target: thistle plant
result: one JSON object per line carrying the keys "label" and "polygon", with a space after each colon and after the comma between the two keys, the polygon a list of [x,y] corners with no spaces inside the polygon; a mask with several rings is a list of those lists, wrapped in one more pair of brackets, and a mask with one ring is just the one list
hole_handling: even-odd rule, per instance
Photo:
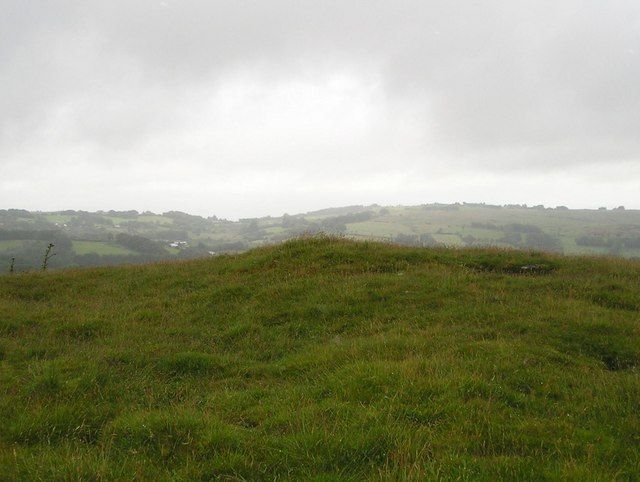
{"label": "thistle plant", "polygon": [[49,243],[46,250],[42,265],[42,271],[46,271],[48,264],[49,260],[57,253],[51,253],[52,248],[55,246],[53,243]]}

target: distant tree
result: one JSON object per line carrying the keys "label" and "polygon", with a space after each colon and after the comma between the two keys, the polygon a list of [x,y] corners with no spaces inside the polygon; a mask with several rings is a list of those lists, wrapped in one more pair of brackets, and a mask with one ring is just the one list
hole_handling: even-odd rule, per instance
{"label": "distant tree", "polygon": [[575,238],[576,244],[580,246],[591,247],[606,247],[610,246],[609,240],[604,237],[600,235],[585,235]]}
{"label": "distant tree", "polygon": [[466,245],[472,245],[476,242],[476,238],[472,235],[468,234],[470,235],[467,235],[461,236],[461,238]]}
{"label": "distant tree", "polygon": [[251,232],[256,230],[259,229],[258,220],[254,218],[255,219],[243,219],[239,221],[243,224],[243,232]]}
{"label": "distant tree", "polygon": [[528,233],[542,233],[542,229],[538,226],[534,225],[518,223],[511,223],[502,227],[503,230],[507,232]]}
{"label": "distant tree", "polygon": [[33,213],[30,212],[26,210],[20,209],[8,209],[7,212],[11,215],[16,217],[27,218],[32,218],[34,217]]}
{"label": "distant tree", "polygon": [[553,236],[546,233],[530,233],[526,235],[525,242],[525,246],[532,249],[543,251],[553,251],[562,252],[562,245],[559,239]]}
{"label": "distant tree", "polygon": [[522,232],[507,232],[503,237],[498,240],[499,241],[510,245],[516,247],[520,246],[522,243]]}
{"label": "distant tree", "polygon": [[320,223],[322,229],[328,232],[345,232],[347,228],[346,225],[352,223],[356,223],[366,221],[372,219],[375,214],[372,210],[365,211],[347,214],[323,219]]}
{"label": "distant tree", "polygon": [[400,233],[395,236],[394,242],[398,244],[408,246],[416,246],[420,245],[420,239],[418,235],[414,234],[406,234]]}
{"label": "distant tree", "polygon": [[619,239],[614,239],[616,240],[612,240],[611,245],[609,249],[609,254],[617,256],[622,254],[624,246],[624,243]]}
{"label": "distant tree", "polygon": [[162,213],[162,216],[171,218],[175,220],[201,220],[205,219],[201,216],[188,214],[180,211],[170,211]]}
{"label": "distant tree", "polygon": [[495,224],[490,222],[486,223],[478,222],[471,222],[471,227],[474,228],[480,229],[495,230],[499,230],[500,228]]}
{"label": "distant tree", "polygon": [[626,248],[635,249],[640,248],[640,236],[627,236],[623,238],[622,239],[623,243]]}
{"label": "distant tree", "polygon": [[103,260],[101,256],[96,253],[86,253],[82,255],[76,257],[76,262],[81,266],[96,266],[102,264]]}
{"label": "distant tree", "polygon": [[122,246],[138,252],[142,254],[157,255],[166,254],[166,251],[159,245],[147,238],[142,236],[123,233],[118,233],[116,237],[116,242]]}
{"label": "distant tree", "polygon": [[432,234],[428,233],[424,233],[419,235],[419,244],[422,246],[427,247],[431,247],[440,245],[436,239],[434,238]]}

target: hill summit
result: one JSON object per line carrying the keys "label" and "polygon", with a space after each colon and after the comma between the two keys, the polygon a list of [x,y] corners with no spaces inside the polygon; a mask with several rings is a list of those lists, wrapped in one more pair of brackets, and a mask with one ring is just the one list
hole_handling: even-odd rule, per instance
{"label": "hill summit", "polygon": [[0,276],[0,472],[8,479],[272,480],[277,479],[350,480],[509,479],[635,480],[640,477],[640,261],[569,257],[528,252],[481,249],[411,248],[325,237],[299,239],[237,255],[147,265]]}

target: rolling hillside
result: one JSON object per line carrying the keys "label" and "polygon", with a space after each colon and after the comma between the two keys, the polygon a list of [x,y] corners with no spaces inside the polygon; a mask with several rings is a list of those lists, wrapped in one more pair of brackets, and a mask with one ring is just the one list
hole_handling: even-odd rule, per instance
{"label": "rolling hillside", "polygon": [[0,210],[0,272],[7,271],[13,262],[16,272],[40,268],[43,254],[49,243],[54,243],[56,256],[51,259],[50,268],[99,266],[149,262],[171,259],[190,259],[226,253],[237,253],[253,248],[277,243],[305,234],[322,233],[345,236],[351,239],[390,242],[409,246],[488,247],[527,249],[567,254],[602,255],[640,259],[640,210],[619,208],[591,210],[518,205],[501,206],[472,203],[426,204],[416,206],[350,206],[276,217],[249,218],[232,221],[211,216],[207,218],[175,211],[160,214],[132,211],[100,211],[92,213],[83,211],[33,212],[17,209]]}
{"label": "rolling hillside", "polygon": [[5,480],[496,480],[639,480],[640,464],[640,261],[570,257],[493,249],[414,248],[322,237],[300,239],[235,255],[125,267],[0,275],[0,479]]}

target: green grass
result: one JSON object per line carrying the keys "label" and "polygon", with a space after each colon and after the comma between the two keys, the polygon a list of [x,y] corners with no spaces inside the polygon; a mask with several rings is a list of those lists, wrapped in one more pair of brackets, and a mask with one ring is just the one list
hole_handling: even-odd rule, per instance
{"label": "green grass", "polygon": [[433,238],[438,242],[446,246],[453,247],[463,246],[464,243],[457,234],[432,234]]}
{"label": "green grass", "polygon": [[146,223],[160,224],[164,225],[173,224],[173,219],[169,218],[159,215],[140,215],[136,217],[136,221]]}
{"label": "green grass", "polygon": [[23,240],[0,240],[0,252],[8,252],[16,248],[18,248],[24,245],[25,241]]}
{"label": "green grass", "polygon": [[51,213],[46,213],[42,215],[48,222],[53,223],[57,223],[62,224],[66,223],[71,219],[74,217],[70,215],[66,215]]}
{"label": "green grass", "polygon": [[[309,238],[235,255],[187,262],[0,276],[0,479],[5,480],[634,480],[640,479],[640,262],[616,259],[557,257],[517,251],[416,249],[327,238]],[[523,275],[521,266],[539,266]]]}
{"label": "green grass", "polygon": [[72,242],[74,251],[79,255],[91,253],[95,253],[101,255],[126,255],[137,254],[133,251],[113,243],[97,241],[84,241],[74,240]]}
{"label": "green grass", "polygon": [[351,223],[347,225],[347,233],[355,235],[364,235],[374,237],[390,237],[392,238],[399,234],[416,234],[412,228],[399,223],[394,221],[395,222],[365,221],[363,222]]}

